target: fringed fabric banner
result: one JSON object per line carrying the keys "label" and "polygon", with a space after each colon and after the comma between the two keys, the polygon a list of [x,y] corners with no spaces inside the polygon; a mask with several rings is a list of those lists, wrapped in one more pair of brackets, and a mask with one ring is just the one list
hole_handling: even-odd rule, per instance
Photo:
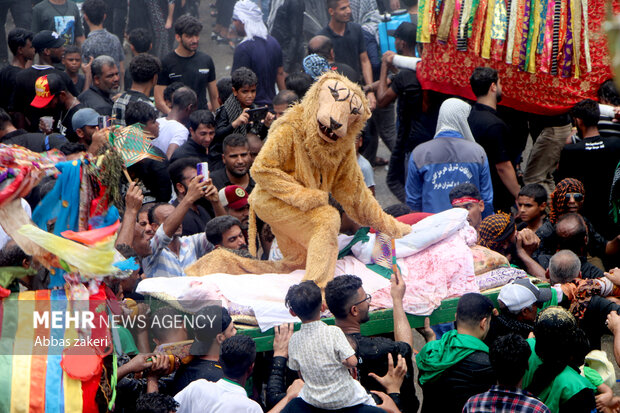
{"label": "fringed fabric banner", "polygon": [[[601,31],[606,9],[605,0],[513,0],[509,2],[497,0],[479,0],[474,11],[472,0],[456,0],[451,24],[443,20],[442,38],[449,40],[444,44],[439,44],[431,34],[424,46],[422,61],[418,66],[418,76],[423,88],[471,99],[475,99],[469,84],[469,78],[474,68],[480,66],[490,66],[497,69],[502,83],[503,105],[527,112],[549,115],[564,113],[580,100],[588,98],[596,99],[599,86],[606,80],[612,78],[606,35]],[[493,41],[497,29],[506,30],[501,51],[493,42],[490,49],[483,44],[489,35]],[[620,12],[620,0],[613,0],[614,12]],[[497,16],[496,7],[504,7],[499,11],[500,19],[488,17]],[[473,24],[469,28],[470,14],[474,13]],[[450,33],[445,34],[445,27],[449,27]],[[425,28],[418,28],[420,34]],[[501,53],[501,60],[495,60]],[[425,1],[434,4],[432,0]]]}

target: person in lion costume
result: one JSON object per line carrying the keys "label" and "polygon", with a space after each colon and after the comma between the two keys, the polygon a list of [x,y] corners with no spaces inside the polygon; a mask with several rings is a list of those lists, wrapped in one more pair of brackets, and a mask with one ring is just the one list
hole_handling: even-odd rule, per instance
{"label": "person in lion costume", "polygon": [[322,288],[333,278],[338,252],[337,238],[340,227],[340,216],[337,210],[327,203],[330,192],[351,218],[363,226],[370,226],[394,238],[399,238],[411,232],[411,227],[399,222],[384,212],[364,182],[362,173],[358,165],[354,139],[361,131],[370,115],[368,103],[360,87],[335,72],[328,72],[320,77],[308,91],[302,101],[288,109],[286,113],[271,126],[267,140],[253,164],[251,174],[256,183],[249,199],[251,205],[249,239],[251,254],[256,255],[256,232],[255,215],[270,225],[283,256],[283,261],[260,261],[240,257],[228,251],[219,249],[208,254],[186,269],[187,275],[203,275],[221,272],[230,274],[288,272],[298,269],[306,269],[304,280],[312,280]]}

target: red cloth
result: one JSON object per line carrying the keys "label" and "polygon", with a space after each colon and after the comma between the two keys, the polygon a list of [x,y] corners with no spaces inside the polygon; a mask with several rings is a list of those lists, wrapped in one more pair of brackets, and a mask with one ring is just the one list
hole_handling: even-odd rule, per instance
{"label": "red cloth", "polygon": [[[582,76],[578,78],[564,78],[560,76],[553,76],[538,71],[540,55],[537,55],[537,72],[533,74],[519,70],[518,66],[480,57],[473,53],[473,38],[468,39],[468,52],[460,52],[456,50],[456,44],[452,42],[442,45],[436,42],[434,35],[430,44],[424,44],[423,58],[417,68],[418,78],[423,88],[475,100],[469,84],[469,78],[474,68],[480,66],[489,66],[497,69],[501,82],[503,97],[501,104],[518,110],[545,115],[564,113],[581,100],[588,98],[597,100],[597,92],[600,84],[613,77],[608,52],[607,39],[602,29],[606,11],[605,0],[589,0],[589,34],[592,68],[590,73],[586,72],[583,50],[581,61]],[[620,11],[620,0],[614,0],[613,5],[616,12]]]}
{"label": "red cloth", "polygon": [[[397,221],[410,225],[412,225],[431,215],[433,215],[433,213],[418,212],[414,212],[414,213],[407,214],[396,218]],[[372,227],[369,232],[371,233],[375,233],[376,232]]]}

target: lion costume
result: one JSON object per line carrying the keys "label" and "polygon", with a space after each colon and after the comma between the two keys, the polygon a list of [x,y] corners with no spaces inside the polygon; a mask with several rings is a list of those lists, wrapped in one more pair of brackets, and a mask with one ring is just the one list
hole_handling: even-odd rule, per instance
{"label": "lion costume", "polygon": [[337,210],[328,204],[328,193],[332,194],[350,217],[361,225],[370,226],[394,238],[399,238],[411,231],[410,227],[385,214],[365,183],[357,161],[355,138],[361,131],[370,114],[367,100],[358,86],[339,74],[330,71],[318,79],[308,91],[302,101],[292,107],[272,125],[267,139],[250,171],[256,185],[249,198],[251,207],[249,240],[251,253],[255,255],[256,228],[254,214],[269,224],[284,258],[279,262],[253,260],[239,257],[227,251],[217,250],[208,254],[196,263],[186,268],[187,275],[202,275],[218,272],[235,274],[250,273],[285,272],[306,268],[305,280],[313,280],[322,288],[333,278],[338,252],[337,238],[340,227],[340,216]]}

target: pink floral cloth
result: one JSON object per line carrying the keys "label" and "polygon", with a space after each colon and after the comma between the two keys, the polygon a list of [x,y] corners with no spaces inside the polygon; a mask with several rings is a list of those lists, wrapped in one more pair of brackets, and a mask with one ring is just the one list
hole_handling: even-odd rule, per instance
{"label": "pink floral cloth", "polygon": [[[404,308],[407,313],[417,315],[427,315],[433,312],[445,298],[460,296],[469,292],[479,292],[474,273],[474,264],[472,254],[469,247],[475,240],[475,230],[467,226],[458,232],[418,253],[398,260],[407,287],[404,299]],[[372,296],[372,305],[381,308],[392,308],[392,302],[389,286],[376,292]]]}

